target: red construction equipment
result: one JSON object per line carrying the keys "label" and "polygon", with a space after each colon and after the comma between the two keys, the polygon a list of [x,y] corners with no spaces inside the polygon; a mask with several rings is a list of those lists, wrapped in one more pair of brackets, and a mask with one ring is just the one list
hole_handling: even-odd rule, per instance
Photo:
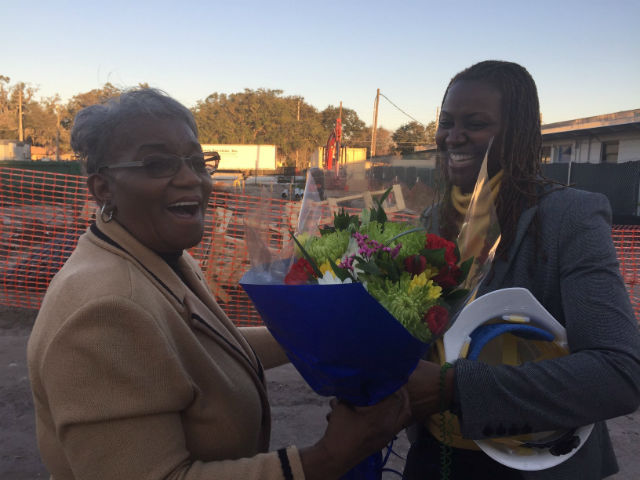
{"label": "red construction equipment", "polygon": [[342,130],[341,119],[339,116],[336,120],[336,125],[329,136],[324,152],[323,167],[325,170],[334,171],[337,175],[339,167],[339,160],[342,137]]}

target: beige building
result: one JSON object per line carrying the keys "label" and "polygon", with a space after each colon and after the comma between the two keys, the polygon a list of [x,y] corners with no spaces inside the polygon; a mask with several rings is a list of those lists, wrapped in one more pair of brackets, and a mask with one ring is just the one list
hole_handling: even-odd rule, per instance
{"label": "beige building", "polygon": [[0,160],[31,160],[31,145],[27,143],[14,140],[0,140]]}
{"label": "beige building", "polygon": [[640,109],[619,112],[542,125],[543,145],[542,159],[546,163],[621,163],[640,160]]}

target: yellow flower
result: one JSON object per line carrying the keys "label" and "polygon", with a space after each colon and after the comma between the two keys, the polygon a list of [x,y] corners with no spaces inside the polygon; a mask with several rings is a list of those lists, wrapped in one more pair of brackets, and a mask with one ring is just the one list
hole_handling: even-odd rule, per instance
{"label": "yellow flower", "polygon": [[409,286],[409,293],[411,293],[415,288],[419,287],[426,286],[428,281],[429,281],[429,278],[426,273],[427,272],[426,270],[419,274],[420,275],[415,275],[411,280]]}
{"label": "yellow flower", "polygon": [[421,289],[421,295],[423,294],[422,292],[426,293],[426,298],[429,300],[434,300],[440,297],[442,293],[442,288],[431,280],[430,279],[431,275],[428,269],[420,274],[413,277],[410,282],[409,285],[408,293],[412,293],[414,289],[419,288]]}
{"label": "yellow flower", "polygon": [[[333,272],[332,268],[328,260],[327,260],[318,267],[322,274],[324,275],[327,271],[332,272]],[[340,263],[340,259],[334,260],[334,264],[337,265]]]}
{"label": "yellow flower", "polygon": [[429,286],[427,298],[431,300],[434,300],[440,297],[442,293],[442,289],[441,287],[430,280],[429,283],[428,288]]}
{"label": "yellow flower", "polygon": [[427,276],[428,279],[430,279],[437,275],[439,273],[439,269],[430,265],[431,264],[427,264],[426,268],[423,273]]}

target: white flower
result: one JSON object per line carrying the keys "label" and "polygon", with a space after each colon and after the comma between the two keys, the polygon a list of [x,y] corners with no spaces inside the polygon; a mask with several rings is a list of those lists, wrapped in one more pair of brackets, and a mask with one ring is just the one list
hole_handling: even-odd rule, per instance
{"label": "white flower", "polygon": [[324,274],[323,277],[319,277],[317,280],[318,284],[322,285],[339,284],[343,284],[352,283],[352,278],[346,278],[343,283],[331,270],[327,270]]}
{"label": "white flower", "polygon": [[[349,257],[352,257],[357,255],[359,251],[359,247],[356,238],[351,237],[348,244],[347,249],[341,260],[344,261]],[[355,259],[352,264],[353,269],[351,271],[351,275],[357,280],[360,273],[363,273],[363,270],[359,269],[358,266],[359,261]],[[344,283],[349,283],[348,281]]]}

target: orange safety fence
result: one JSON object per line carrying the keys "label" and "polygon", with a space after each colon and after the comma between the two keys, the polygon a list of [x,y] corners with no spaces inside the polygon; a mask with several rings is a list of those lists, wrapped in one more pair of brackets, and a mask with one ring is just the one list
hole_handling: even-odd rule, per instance
{"label": "orange safety fence", "polygon": [[627,288],[632,305],[637,319],[640,321],[640,225],[617,225],[612,228],[612,236],[614,245],[616,249],[622,276]]}
{"label": "orange safety fence", "polygon": [[[86,229],[95,214],[95,206],[88,196],[84,177],[0,167],[0,305],[38,309],[49,282],[71,253],[79,237]],[[277,255],[290,243],[288,231],[296,225],[300,203],[274,198],[222,191],[216,191],[211,196],[205,222],[205,234],[201,243],[190,251],[200,263],[210,286],[220,304],[237,325],[259,325],[262,321],[238,281],[251,266],[245,236],[245,223],[254,212],[259,211],[262,217],[263,234],[268,240],[270,250]],[[622,274],[628,289],[636,317],[640,319],[640,226],[614,226],[612,236],[618,255]],[[411,220],[416,217],[391,211],[390,218]],[[328,204],[323,214],[329,220],[332,214]]]}

